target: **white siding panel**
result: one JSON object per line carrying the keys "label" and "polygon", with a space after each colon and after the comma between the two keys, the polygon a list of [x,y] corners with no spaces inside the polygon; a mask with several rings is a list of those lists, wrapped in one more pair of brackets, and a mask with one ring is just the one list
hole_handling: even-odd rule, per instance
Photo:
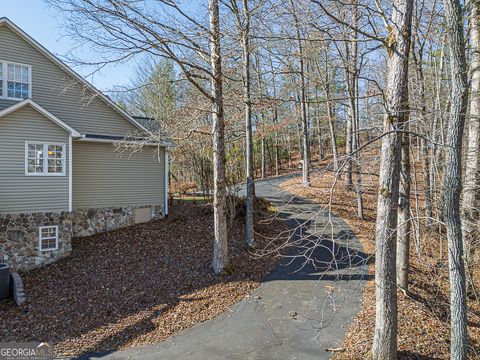
{"label": "white siding panel", "polygon": [[164,149],[160,148],[160,160],[157,158],[157,147],[145,147],[142,152],[132,154],[128,151],[121,153],[117,152],[112,144],[89,142],[73,142],[73,209],[153,205],[164,205]]}
{"label": "white siding panel", "polygon": [[[48,119],[30,107],[26,106],[0,119],[0,213],[20,213],[53,212],[68,211],[68,158],[69,154],[68,143],[68,133]],[[66,176],[25,176],[25,141],[29,141],[42,143],[49,142],[66,144],[67,153],[66,164]]]}

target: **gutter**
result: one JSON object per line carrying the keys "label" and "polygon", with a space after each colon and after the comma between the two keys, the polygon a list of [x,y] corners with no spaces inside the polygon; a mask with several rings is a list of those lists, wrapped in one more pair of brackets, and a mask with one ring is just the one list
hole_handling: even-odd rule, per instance
{"label": "gutter", "polygon": [[170,140],[160,141],[161,142],[150,141],[143,138],[133,138],[135,137],[130,138],[122,136],[105,135],[89,134],[84,134],[76,141],[89,142],[112,143],[135,144],[150,146],[174,147],[177,145]]}

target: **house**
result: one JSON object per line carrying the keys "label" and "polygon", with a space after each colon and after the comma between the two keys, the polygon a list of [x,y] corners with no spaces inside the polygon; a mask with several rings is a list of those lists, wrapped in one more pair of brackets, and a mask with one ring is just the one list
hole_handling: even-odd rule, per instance
{"label": "house", "polygon": [[168,190],[168,161],[167,148],[172,145],[167,139],[146,143],[139,152],[118,151],[118,144],[144,143],[149,130],[143,125],[145,119],[136,119],[125,112],[8,19],[0,17],[0,261],[7,261],[13,268],[28,269],[45,265],[71,253],[71,237],[86,236],[166,216],[168,212],[167,196]]}

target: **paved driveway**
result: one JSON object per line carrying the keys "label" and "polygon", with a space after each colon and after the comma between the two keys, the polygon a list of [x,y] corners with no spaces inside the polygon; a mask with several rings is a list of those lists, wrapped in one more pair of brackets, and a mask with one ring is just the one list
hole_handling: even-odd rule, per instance
{"label": "paved driveway", "polygon": [[265,197],[278,207],[280,215],[288,221],[293,241],[297,241],[298,245],[274,272],[266,276],[263,284],[248,298],[234,305],[230,310],[214,319],[197,325],[163,342],[149,346],[102,354],[85,355],[81,359],[136,359],[140,360],[181,359],[207,360],[262,359],[280,360],[309,359],[330,359],[332,354],[326,349],[338,347],[352,319],[360,308],[362,285],[367,275],[366,260],[359,243],[342,220],[326,214],[320,206],[282,191],[278,185],[288,177],[281,177],[256,182],[256,196]]}

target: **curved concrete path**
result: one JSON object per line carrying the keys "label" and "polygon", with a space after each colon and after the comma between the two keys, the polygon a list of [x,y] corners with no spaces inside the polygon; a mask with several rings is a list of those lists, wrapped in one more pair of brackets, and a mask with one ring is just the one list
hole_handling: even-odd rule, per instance
{"label": "curved concrete path", "polygon": [[[277,207],[281,216],[286,219],[291,230],[292,239],[299,242],[298,247],[290,252],[291,258],[284,259],[274,272],[266,276],[261,286],[247,299],[240,301],[225,313],[210,321],[198,324],[165,341],[153,345],[105,354],[84,355],[81,359],[127,359],[150,360],[164,359],[221,360],[269,359],[274,360],[315,359],[329,359],[333,354],[326,349],[338,347],[353,317],[359,310],[361,303],[362,284],[367,275],[366,260],[359,243],[342,220],[326,215],[319,206],[301,198],[296,198],[280,189],[279,185],[290,176],[285,176],[256,182],[256,195],[267,198]],[[305,258],[298,255],[308,247],[309,262],[305,267]]]}

